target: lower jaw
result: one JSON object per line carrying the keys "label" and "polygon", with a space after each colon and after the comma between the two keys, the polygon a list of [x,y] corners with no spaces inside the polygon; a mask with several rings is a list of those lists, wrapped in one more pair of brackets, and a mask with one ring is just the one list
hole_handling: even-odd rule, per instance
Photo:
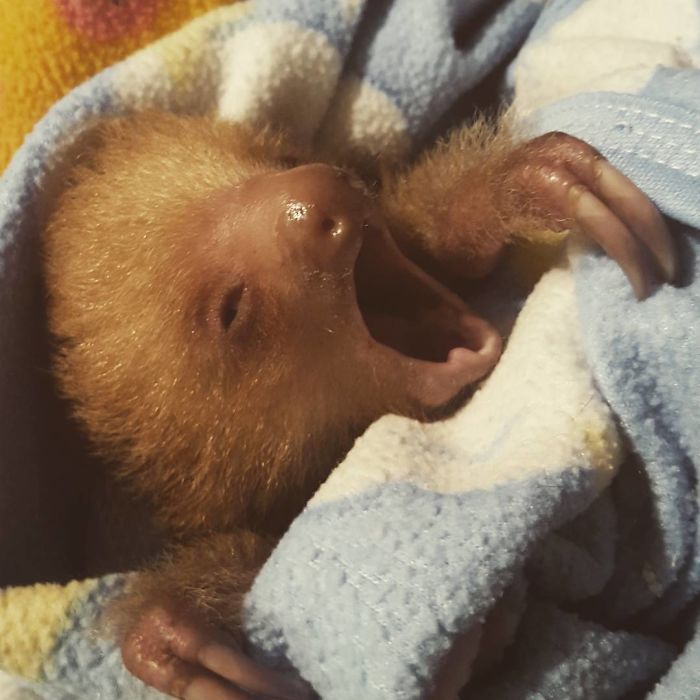
{"label": "lower jaw", "polygon": [[387,231],[380,231],[372,238],[366,239],[355,266],[355,292],[358,314],[375,350],[385,357],[388,374],[401,377],[404,383],[404,393],[421,413],[441,412],[473,391],[473,384],[486,376],[495,365],[500,354],[501,340],[495,329],[486,321],[470,313],[460,298],[401,253]]}

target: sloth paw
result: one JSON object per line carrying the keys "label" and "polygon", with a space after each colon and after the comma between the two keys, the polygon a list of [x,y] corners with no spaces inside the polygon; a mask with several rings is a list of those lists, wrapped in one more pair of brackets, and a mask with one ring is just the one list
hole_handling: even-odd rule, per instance
{"label": "sloth paw", "polygon": [[137,678],[160,691],[183,700],[251,700],[259,698],[282,700],[305,700],[314,696],[302,682],[257,664],[241,651],[234,638],[197,621],[192,615],[178,614],[176,606],[152,605],[144,611],[123,640],[121,648],[124,665]]}
{"label": "sloth paw", "polygon": [[625,176],[589,145],[576,138],[560,132],[551,132],[527,142],[516,150],[508,161],[508,172],[504,182],[508,190],[518,196],[525,206],[550,219],[558,219],[562,228],[576,229],[601,246],[604,251],[618,263],[628,278],[638,299],[644,299],[649,293],[653,277],[674,283],[678,268],[678,253],[663,218],[652,202]]}

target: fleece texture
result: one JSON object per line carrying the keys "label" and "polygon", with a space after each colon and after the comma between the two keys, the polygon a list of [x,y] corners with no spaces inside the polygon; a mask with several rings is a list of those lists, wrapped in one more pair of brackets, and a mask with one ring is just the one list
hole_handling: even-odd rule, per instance
{"label": "fleece texture", "polygon": [[[213,11],[91,79],[54,106],[13,159],[0,184],[0,383],[22,398],[1,436],[9,460],[32,458],[31,444],[21,438],[43,428],[22,386],[37,336],[23,301],[32,297],[39,262],[32,210],[62,149],[86,123],[98,116],[152,106],[188,113],[216,109],[222,118],[250,123],[283,122],[298,137],[349,155],[407,157],[430,135],[452,104],[521,47],[503,85],[521,122],[533,135],[557,128],[587,139],[648,192],[669,220],[683,253],[684,281],[678,288],[660,287],[644,303],[636,303],[621,271],[611,261],[580,247],[543,277],[520,311],[500,364],[468,404],[450,420],[428,425],[389,415],[365,433],[292,525],[260,574],[245,603],[250,651],[275,666],[295,668],[324,699],[415,699],[426,696],[441,658],[458,634],[479,624],[498,600],[515,586],[528,591],[517,635],[498,675],[468,690],[474,698],[618,698],[635,689],[657,699],[696,697],[700,659],[690,606],[700,590],[697,477],[700,380],[700,287],[697,281],[700,124],[700,6],[697,1],[581,0],[482,2],[390,0],[259,0]],[[111,644],[88,633],[106,602],[120,590],[124,577],[116,576],[57,589],[27,588],[0,593],[1,666],[23,677],[22,686],[49,698],[151,698],[160,696],[127,676]],[[681,616],[690,642],[667,632]],[[47,621],[23,625],[16,620],[38,620],[50,600]]]}
{"label": "fleece texture", "polygon": [[122,0],[115,2],[108,0],[0,0],[0,47],[0,154],[0,172],[4,169],[13,153],[36,122],[55,102],[70,90],[102,69],[185,24],[194,18],[218,6],[231,3],[225,0]]}

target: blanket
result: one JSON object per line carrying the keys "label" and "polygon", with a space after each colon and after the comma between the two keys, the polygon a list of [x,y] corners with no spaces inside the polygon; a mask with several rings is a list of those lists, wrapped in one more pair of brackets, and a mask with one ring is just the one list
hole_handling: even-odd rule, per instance
{"label": "blanket", "polygon": [[0,102],[0,172],[4,169],[13,153],[39,118],[68,91],[110,64],[122,59],[141,47],[178,28],[191,19],[219,5],[228,4],[227,0],[169,0],[168,4],[155,0],[51,0],[25,0],[19,4],[12,0],[0,0],[0,9],[3,20],[0,26],[0,83],[4,97]]}
{"label": "blanket", "polygon": [[[513,95],[514,110],[533,135],[558,128],[588,140],[644,189],[668,217],[683,254],[683,278],[678,287],[663,286],[638,304],[618,267],[594,251],[579,245],[541,280],[522,306],[499,366],[468,404],[451,419],[428,425],[387,415],[366,432],[293,524],[263,569],[245,603],[250,651],[272,665],[296,668],[323,698],[421,698],[428,692],[442,657],[461,633],[477,628],[497,603],[517,591],[524,607],[515,639],[498,671],[467,688],[467,696],[481,698],[617,698],[635,691],[657,700],[695,697],[700,686],[700,642],[696,640],[694,603],[700,590],[700,537],[696,470],[700,463],[700,366],[695,349],[700,339],[700,288],[696,279],[700,214],[700,7],[696,0],[618,0],[614,6],[601,0],[474,2],[399,0],[364,3],[360,0],[260,0],[215,11],[95,77],[56,105],[19,150],[0,183],[0,350],[3,387],[24,370],[27,312],[21,303],[37,266],[33,212],[44,180],[63,148],[91,118],[151,106],[192,113],[215,108],[224,119],[285,122],[297,136],[351,154],[410,157],[456,99],[497,68],[525,41],[507,73],[504,89]],[[102,608],[124,586],[124,575],[71,584],[12,589],[0,593],[0,666],[24,678],[23,687],[49,698],[159,698],[123,671],[117,649],[90,631]],[[25,396],[12,418],[30,420],[32,404]],[[3,431],[3,442],[23,433]]]}

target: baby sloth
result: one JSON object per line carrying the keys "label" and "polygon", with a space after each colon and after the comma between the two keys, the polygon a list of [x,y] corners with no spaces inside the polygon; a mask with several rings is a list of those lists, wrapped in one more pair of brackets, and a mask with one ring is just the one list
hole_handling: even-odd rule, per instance
{"label": "baby sloth", "polygon": [[240,601],[280,535],[358,435],[374,420],[389,411],[424,420],[435,416],[496,365],[502,347],[498,332],[446,287],[488,275],[511,238],[577,226],[621,265],[639,299],[647,295],[654,275],[672,282],[677,267],[673,245],[660,214],[642,193],[589,146],[567,135],[552,133],[519,145],[484,124],[457,132],[408,169],[385,173],[378,181],[364,182],[352,173],[297,150],[279,134],[204,119],[149,113],[106,122],[97,129],[96,141],[79,158],[48,220],[45,243],[51,326],[59,345],[55,364],[60,383],[95,446],[117,464],[118,476],[148,498],[178,546],[150,570],[137,575],[121,607],[121,644],[125,664],[138,678],[166,693],[186,700],[302,696],[304,689],[277,673],[256,667],[240,649]]}

